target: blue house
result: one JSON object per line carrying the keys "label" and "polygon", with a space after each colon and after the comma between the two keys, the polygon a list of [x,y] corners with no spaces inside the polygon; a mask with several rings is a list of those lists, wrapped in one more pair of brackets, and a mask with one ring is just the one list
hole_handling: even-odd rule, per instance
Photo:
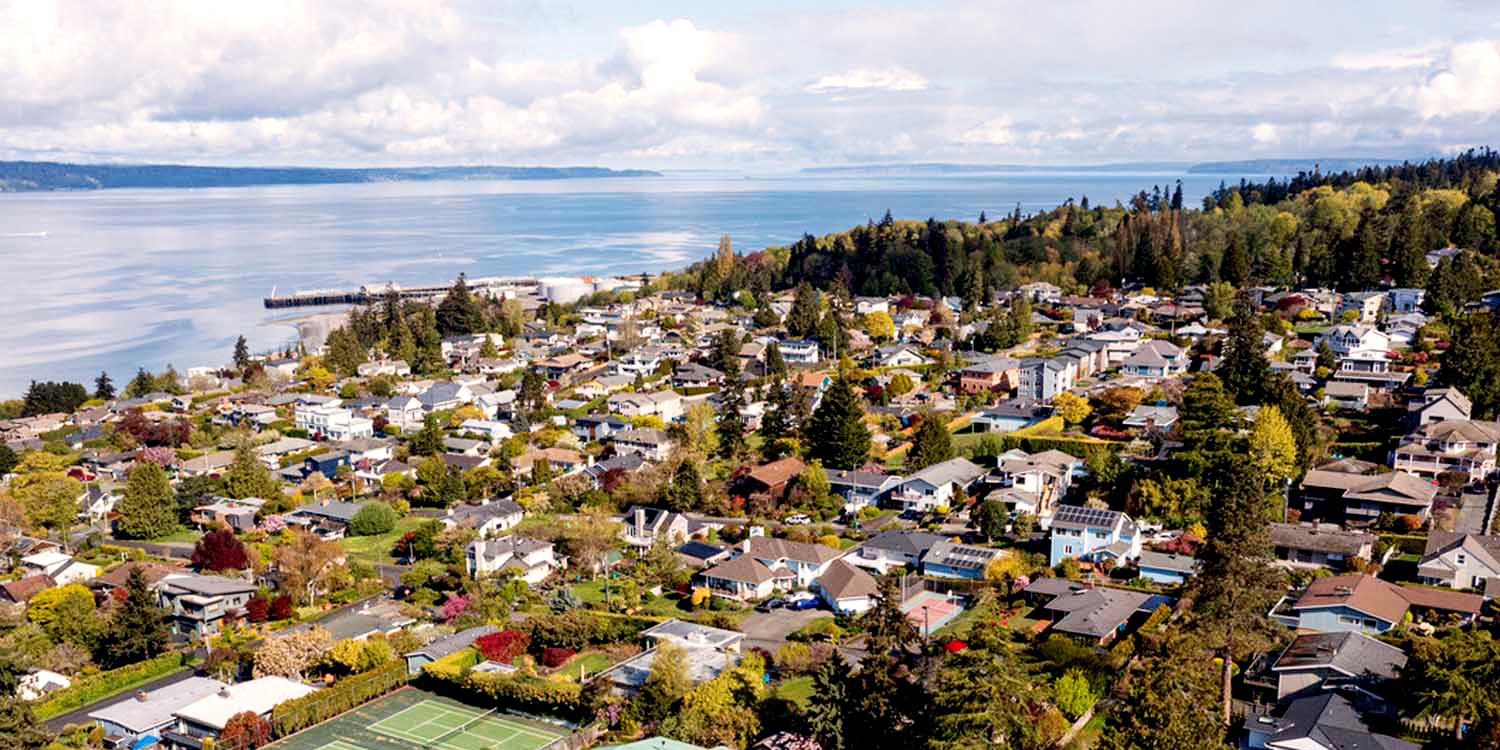
{"label": "blue house", "polygon": [[923,573],[930,576],[974,580],[983,580],[985,568],[991,560],[1011,553],[1004,550],[969,545],[943,540],[932,544],[922,560]]}
{"label": "blue house", "polygon": [[344,450],[334,450],[306,458],[303,463],[303,474],[304,478],[314,473],[321,473],[325,478],[333,479],[339,466],[351,466],[351,457],[349,452]]}
{"label": "blue house", "polygon": [[1157,552],[1146,550],[1140,553],[1137,563],[1141,577],[1154,582],[1167,585],[1180,585],[1197,572],[1199,565],[1198,561],[1190,556]]}
{"label": "blue house", "polygon": [[1007,433],[1035,425],[1051,415],[1052,409],[1045,405],[1023,397],[1006,401],[975,416],[970,420],[974,430],[980,432]]}
{"label": "blue house", "polygon": [[1065,505],[1057,508],[1050,525],[1051,534],[1049,564],[1054,566],[1069,558],[1097,562],[1111,558],[1117,563],[1135,559],[1141,554],[1141,536],[1134,521],[1124,514],[1116,511]]}
{"label": "blue house", "polygon": [[1272,619],[1303,631],[1324,632],[1357,632],[1369,635],[1385,633],[1403,622],[1409,611],[1416,615],[1455,613],[1464,621],[1472,621],[1478,614],[1483,601],[1482,596],[1447,590],[1398,585],[1367,575],[1354,574],[1315,579],[1293,603],[1286,598],[1273,609]]}

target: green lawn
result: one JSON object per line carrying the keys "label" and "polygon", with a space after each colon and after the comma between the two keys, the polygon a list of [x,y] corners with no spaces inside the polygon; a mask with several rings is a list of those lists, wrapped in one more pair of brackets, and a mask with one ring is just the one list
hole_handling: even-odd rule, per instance
{"label": "green lawn", "polygon": [[154,539],[146,540],[152,543],[196,543],[201,536],[201,532],[194,528],[186,527],[182,527],[171,533]]}
{"label": "green lawn", "polygon": [[797,704],[802,707],[806,707],[812,695],[814,687],[813,676],[804,676],[781,681],[772,690],[774,696]]}
{"label": "green lawn", "polygon": [[600,672],[612,666],[610,658],[604,651],[587,651],[577,654],[562,666],[558,668],[557,672],[572,679],[577,680],[581,668],[586,676]]}
{"label": "green lawn", "polygon": [[[644,603],[637,614],[680,617],[685,614],[678,606],[679,595],[669,594]],[[593,580],[581,582],[573,585],[572,590],[575,595],[586,604],[601,604],[605,603],[604,580],[601,576]],[[618,578],[611,586],[616,590],[621,582]]]}
{"label": "green lawn", "polygon": [[386,534],[370,536],[346,537],[340,541],[349,559],[370,564],[393,562],[390,552],[392,547],[399,538],[406,533],[414,530],[431,519],[408,516],[398,520],[394,529]]}

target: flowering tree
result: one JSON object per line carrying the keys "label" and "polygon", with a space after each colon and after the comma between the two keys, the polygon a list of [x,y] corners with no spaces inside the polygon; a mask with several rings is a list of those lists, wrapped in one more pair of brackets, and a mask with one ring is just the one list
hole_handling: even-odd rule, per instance
{"label": "flowering tree", "polygon": [[470,597],[460,595],[450,597],[444,603],[441,612],[442,619],[446,622],[450,622],[456,618],[467,609],[471,601]]}
{"label": "flowering tree", "polygon": [[255,677],[275,675],[301,680],[305,671],[320,663],[333,647],[333,639],[327,630],[316,626],[308,630],[295,632],[266,639],[255,654],[254,669]]}
{"label": "flowering tree", "polygon": [[153,446],[142,449],[138,455],[139,460],[156,464],[165,467],[175,460],[177,454],[172,449],[164,446]]}
{"label": "flowering tree", "polygon": [[279,533],[287,528],[287,524],[281,515],[268,515],[261,520],[258,529],[269,534]]}

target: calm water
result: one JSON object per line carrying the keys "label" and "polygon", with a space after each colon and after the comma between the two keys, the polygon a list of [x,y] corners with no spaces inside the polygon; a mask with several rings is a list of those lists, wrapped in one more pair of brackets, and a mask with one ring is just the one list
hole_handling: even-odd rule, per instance
{"label": "calm water", "polygon": [[1229,175],[1031,173],[957,177],[831,177],[694,174],[657,178],[529,182],[464,182],[0,194],[0,255],[5,283],[0,307],[0,397],[20,394],[30,379],[67,379],[88,383],[103,369],[121,386],[136,369],[226,364],[236,335],[245,334],[257,352],[291,341],[295,331],[282,320],[302,312],[266,312],[260,300],[271,292],[380,283],[433,283],[457,276],[618,273],[674,269],[714,251],[719,235],[729,233],[740,252],[792,242],[804,232],[824,234],[892,212],[897,218],[964,218],[1005,215],[1019,202],[1025,212],[1051,207],[1072,196],[1111,203],[1140,189],[1182,178],[1187,199],[1195,202]]}

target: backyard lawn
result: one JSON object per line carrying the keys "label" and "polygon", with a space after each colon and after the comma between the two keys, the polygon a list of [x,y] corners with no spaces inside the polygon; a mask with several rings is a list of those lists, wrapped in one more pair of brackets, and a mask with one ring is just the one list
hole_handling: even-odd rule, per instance
{"label": "backyard lawn", "polygon": [[562,666],[556,672],[576,681],[581,667],[585,676],[591,675],[602,671],[612,666],[610,658],[604,651],[587,651],[577,654]]}
{"label": "backyard lawn", "polygon": [[793,702],[802,707],[806,706],[811,697],[814,686],[812,676],[804,676],[781,681],[773,689],[774,697]]}
{"label": "backyard lawn", "polygon": [[409,516],[398,520],[394,530],[385,534],[369,536],[345,537],[340,542],[351,561],[359,561],[371,564],[383,564],[392,563],[391,548],[405,533],[412,531],[431,519]]}

